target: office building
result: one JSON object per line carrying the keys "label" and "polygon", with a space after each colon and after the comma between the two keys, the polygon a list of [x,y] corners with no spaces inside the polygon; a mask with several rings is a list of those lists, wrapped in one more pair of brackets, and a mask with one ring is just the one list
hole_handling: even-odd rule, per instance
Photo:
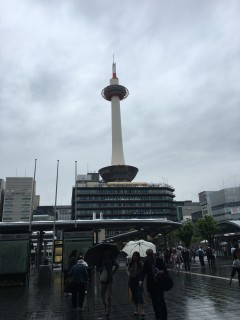
{"label": "office building", "polygon": [[33,178],[29,177],[6,177],[6,186],[4,202],[3,209],[3,213],[2,222],[14,222],[21,221],[26,222],[30,221],[33,210],[35,209],[37,204],[35,197],[36,196],[35,191],[35,183]]}
{"label": "office building", "polygon": [[192,215],[196,213],[197,212],[201,211],[201,207],[199,202],[193,202],[189,200],[185,200],[187,201],[177,201],[175,202],[176,208],[177,213],[178,221],[182,222],[189,221],[187,220],[191,221],[192,219]]}
{"label": "office building", "polygon": [[199,194],[199,199],[203,216],[206,215],[212,215],[214,219],[218,222],[229,220],[240,220],[240,187],[234,187],[232,188],[227,188],[217,191],[204,191]]}
{"label": "office building", "polygon": [[72,197],[72,219],[92,219],[96,218],[111,219],[129,219],[133,218],[150,219],[168,219],[177,222],[176,209],[174,201],[174,188],[166,184],[153,184],[137,182],[108,182],[110,183],[91,181],[91,174],[88,174],[88,179],[82,180],[80,175],[76,184],[73,188]]}
{"label": "office building", "polygon": [[[38,206],[34,212],[33,213],[33,221],[53,221],[54,219],[54,215],[55,207],[53,206]],[[72,214],[72,209],[71,205],[57,205],[56,208],[56,214],[55,219],[58,220],[71,220]]]}

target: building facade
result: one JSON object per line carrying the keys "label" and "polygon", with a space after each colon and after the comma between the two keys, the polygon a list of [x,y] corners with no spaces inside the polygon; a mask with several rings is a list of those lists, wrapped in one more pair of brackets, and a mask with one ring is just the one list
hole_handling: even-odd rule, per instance
{"label": "building facade", "polygon": [[36,207],[37,203],[35,197],[36,196],[35,191],[35,183],[33,178],[29,177],[6,177],[6,187],[4,200],[2,222],[15,222],[19,221],[26,222],[30,221],[31,216],[33,211]]}
{"label": "building facade", "polygon": [[129,219],[133,218],[150,219],[166,219],[174,221],[177,221],[176,209],[174,201],[174,189],[170,186],[166,184],[152,184],[136,182],[110,182],[108,183],[92,181],[91,178],[91,174],[88,174],[89,180],[83,180],[79,175],[77,181],[76,186],[73,187],[72,196],[72,219],[92,219],[96,218],[111,219]]}
{"label": "building facade", "polygon": [[240,220],[240,187],[235,187],[233,188],[228,188],[217,191],[204,191],[199,194],[199,199],[203,216],[208,214],[213,216],[214,219],[218,222],[229,220]]}
{"label": "building facade", "polygon": [[176,206],[178,221],[183,222],[190,220],[191,222],[192,218],[192,215],[196,213],[197,212],[201,211],[201,207],[199,202],[193,202],[189,200],[185,201],[177,201],[175,202]]}
{"label": "building facade", "polygon": [[[54,215],[55,207],[53,206],[38,206],[34,212],[33,213],[33,221],[53,221],[54,219]],[[71,205],[57,205],[56,208],[56,220],[71,220],[72,214],[72,210]]]}

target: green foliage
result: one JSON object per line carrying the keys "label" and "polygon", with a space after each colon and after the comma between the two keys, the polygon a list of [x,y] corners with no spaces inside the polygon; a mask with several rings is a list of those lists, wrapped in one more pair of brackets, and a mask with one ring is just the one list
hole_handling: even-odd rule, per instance
{"label": "green foliage", "polygon": [[188,222],[184,224],[183,224],[181,228],[177,230],[177,235],[181,241],[185,244],[185,247],[189,248],[191,244],[192,239],[194,232],[194,228],[192,222]]}
{"label": "green foliage", "polygon": [[175,247],[178,242],[179,244],[179,240],[178,233],[177,235],[178,230],[173,230],[175,231],[171,231],[167,236],[167,240],[169,248],[170,247]]}
{"label": "green foliage", "polygon": [[201,240],[208,240],[209,245],[212,246],[212,238],[217,232],[219,228],[217,223],[212,216],[207,215],[197,221],[196,225],[199,233],[202,237],[203,239]]}

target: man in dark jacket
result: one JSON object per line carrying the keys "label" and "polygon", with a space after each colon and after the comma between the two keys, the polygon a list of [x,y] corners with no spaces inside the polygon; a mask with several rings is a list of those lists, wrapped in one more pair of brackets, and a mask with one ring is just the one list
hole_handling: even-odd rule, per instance
{"label": "man in dark jacket", "polygon": [[167,309],[166,304],[164,298],[164,293],[161,289],[157,283],[156,275],[156,271],[157,272],[163,275],[167,273],[167,269],[165,263],[164,263],[162,258],[156,258],[154,254],[152,249],[148,249],[146,252],[147,256],[147,258],[145,261],[143,266],[139,284],[142,287],[145,276],[147,276],[147,289],[150,295],[152,302],[153,309],[155,313],[155,319],[158,320],[167,320]]}
{"label": "man in dark jacket", "polygon": [[[88,273],[87,268],[83,260],[81,259],[77,261],[77,263],[72,268],[69,273],[70,276],[72,281],[72,307],[76,310],[78,306],[81,312],[82,309],[85,296],[85,292],[88,279]],[[79,299],[78,297],[79,294]]]}

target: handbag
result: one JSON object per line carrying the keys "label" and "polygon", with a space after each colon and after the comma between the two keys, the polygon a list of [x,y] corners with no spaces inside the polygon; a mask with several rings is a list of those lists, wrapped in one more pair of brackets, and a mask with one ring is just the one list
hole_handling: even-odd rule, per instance
{"label": "handbag", "polygon": [[169,291],[173,288],[174,284],[172,278],[168,275],[163,275],[163,276],[161,280],[161,284],[160,282],[163,291],[166,292],[164,291]]}
{"label": "handbag", "polygon": [[155,274],[157,287],[162,291],[167,292],[165,291],[169,291],[173,288],[174,284],[172,279],[169,275],[168,273],[160,274],[162,273],[158,272]]}

